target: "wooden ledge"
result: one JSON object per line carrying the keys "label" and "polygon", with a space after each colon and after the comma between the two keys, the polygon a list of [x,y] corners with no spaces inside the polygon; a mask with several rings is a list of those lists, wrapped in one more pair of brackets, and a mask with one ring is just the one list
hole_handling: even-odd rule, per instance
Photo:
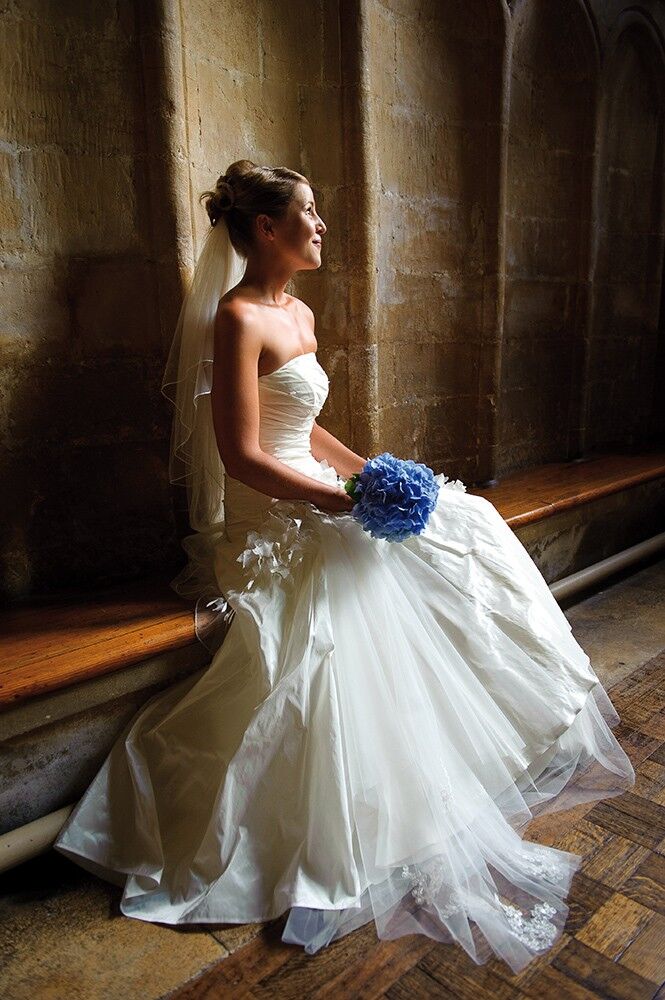
{"label": "wooden ledge", "polygon": [[174,593],[166,580],[152,578],[100,591],[90,596],[75,594],[41,603],[12,607],[0,612],[0,628],[3,636],[0,669],[0,708],[122,668],[195,641],[193,607]]}
{"label": "wooden ledge", "polygon": [[[195,642],[193,607],[173,593],[167,581],[153,578],[109,589],[91,596],[78,594],[0,611],[0,630],[3,636],[0,666],[0,708],[9,707],[27,699],[129,666],[148,658]],[[495,486],[468,492],[488,497],[513,528],[665,475],[665,452],[636,455],[606,455],[575,463],[555,463],[514,473]]]}
{"label": "wooden ledge", "polygon": [[497,508],[512,529],[537,521],[554,514],[652,480],[665,476],[665,450],[639,454],[605,454],[574,462],[553,463],[516,472],[506,476],[497,485],[468,491],[489,499]]}

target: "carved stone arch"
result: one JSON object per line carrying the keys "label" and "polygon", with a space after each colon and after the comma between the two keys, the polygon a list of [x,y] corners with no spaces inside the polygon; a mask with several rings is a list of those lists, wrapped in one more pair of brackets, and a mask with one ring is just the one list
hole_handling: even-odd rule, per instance
{"label": "carved stone arch", "polygon": [[664,140],[665,112],[665,46],[659,30],[649,16],[634,8],[620,14],[610,31],[602,75],[602,95],[599,113],[599,180],[596,197],[596,237],[593,273],[593,300],[587,357],[584,434],[585,449],[640,446],[663,430],[658,401],[664,373],[661,312],[665,234]]}
{"label": "carved stone arch", "polygon": [[589,259],[595,119],[600,61],[597,28],[585,2],[564,0],[554,5],[544,0],[519,0],[513,7],[512,21],[505,207],[505,299],[501,345],[497,474],[543,462],[566,460],[577,450],[577,429],[582,393],[580,377],[587,312],[586,298]]}
{"label": "carved stone arch", "polygon": [[[572,3],[579,9],[579,13],[583,18],[588,28],[589,38],[593,39],[593,42],[598,68],[600,68],[602,53],[602,49],[598,24],[590,0],[572,0]],[[524,12],[524,8],[528,5],[533,4],[533,0],[502,0],[507,5],[512,16],[513,20],[517,20]]]}

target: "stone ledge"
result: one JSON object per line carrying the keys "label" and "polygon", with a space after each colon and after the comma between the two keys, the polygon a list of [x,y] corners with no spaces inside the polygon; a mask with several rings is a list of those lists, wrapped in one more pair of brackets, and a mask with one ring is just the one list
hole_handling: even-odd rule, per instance
{"label": "stone ledge", "polygon": [[177,681],[209,663],[210,654],[201,643],[193,642],[187,646],[172,650],[127,666],[120,670],[105,673],[24,699],[18,699],[4,708],[0,715],[0,747],[4,741],[53,726],[75,715],[92,712],[101,706],[136,696],[140,699]]}
{"label": "stone ledge", "polygon": [[94,777],[119,735],[153,695],[206,669],[211,655],[197,642],[126,667],[114,673],[87,679],[56,691],[50,691],[7,708],[0,715],[0,833],[5,833],[77,800]]}

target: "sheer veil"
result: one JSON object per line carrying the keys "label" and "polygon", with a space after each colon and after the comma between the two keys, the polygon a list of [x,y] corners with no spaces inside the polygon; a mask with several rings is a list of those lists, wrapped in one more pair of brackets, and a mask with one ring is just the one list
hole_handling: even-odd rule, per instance
{"label": "sheer veil", "polygon": [[172,484],[186,485],[190,524],[194,533],[182,541],[189,562],[171,584],[178,594],[196,600],[196,634],[208,648],[221,616],[228,614],[228,606],[218,592],[213,565],[215,543],[225,537],[224,508],[224,467],[218,451],[213,424],[210,398],[214,344],[214,323],[219,299],[243,277],[247,260],[232,245],[224,213],[206,234],[190,288],[183,301],[166,365],[161,390],[174,406],[169,461],[169,477]]}

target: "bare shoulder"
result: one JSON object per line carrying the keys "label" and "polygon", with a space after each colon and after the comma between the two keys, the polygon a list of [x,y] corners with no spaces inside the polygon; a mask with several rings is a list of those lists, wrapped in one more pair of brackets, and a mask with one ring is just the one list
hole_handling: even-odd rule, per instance
{"label": "bare shoulder", "polygon": [[229,299],[222,298],[217,305],[217,312],[215,316],[215,339],[221,335],[230,339],[242,337],[252,340],[258,337],[261,326],[261,313],[255,304],[237,296],[237,297]]}
{"label": "bare shoulder", "polygon": [[258,318],[258,310],[256,304],[238,295],[230,295],[228,293],[219,300],[217,310],[216,321],[227,322],[234,324],[240,324],[248,326],[252,325]]}
{"label": "bare shoulder", "polygon": [[252,303],[238,298],[225,301],[220,299],[215,317],[213,356],[213,367],[217,370],[227,389],[229,382],[250,384],[255,377],[264,343],[264,325],[259,310]]}

